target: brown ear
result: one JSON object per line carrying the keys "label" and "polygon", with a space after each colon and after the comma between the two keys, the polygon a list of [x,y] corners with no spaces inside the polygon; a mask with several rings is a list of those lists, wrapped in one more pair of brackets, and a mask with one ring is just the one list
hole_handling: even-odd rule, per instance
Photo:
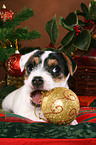
{"label": "brown ear", "polygon": [[74,60],[70,58],[63,53],[62,53],[68,64],[68,68],[71,75],[72,77],[73,75],[77,69],[77,66]]}

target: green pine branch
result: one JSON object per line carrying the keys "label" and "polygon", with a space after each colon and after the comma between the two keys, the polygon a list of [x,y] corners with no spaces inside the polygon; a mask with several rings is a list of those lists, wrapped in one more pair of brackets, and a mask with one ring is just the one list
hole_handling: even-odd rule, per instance
{"label": "green pine branch", "polygon": [[[6,42],[7,40],[8,38],[9,40],[9,35],[13,33],[13,28],[7,29],[9,28],[4,28],[0,29],[0,43],[2,43],[2,41]],[[12,39],[13,39],[13,38],[12,37]]]}
{"label": "green pine branch", "polygon": [[6,22],[2,22],[4,23],[0,25],[1,26],[0,31],[0,43],[1,43],[3,42],[1,41],[6,42],[7,39],[15,43],[16,38],[18,40],[22,39],[20,40],[27,40],[39,38],[41,37],[40,33],[36,30],[34,30],[30,32],[29,29],[30,28],[24,27],[26,28],[21,27],[23,28],[17,28],[16,30],[15,26],[20,25],[21,22],[26,20],[33,16],[33,12],[32,9],[28,8],[28,10],[26,7],[22,9],[19,14],[16,14],[14,18],[11,20],[7,20]]}
{"label": "green pine branch", "polygon": [[24,27],[26,28],[21,27],[23,28],[17,28],[14,32],[14,29],[13,28],[9,28],[8,30],[8,28],[4,28],[0,29],[0,42],[2,45],[2,41],[5,42],[7,41],[7,39],[15,43],[16,38],[18,40],[28,40],[32,39],[41,38],[41,36],[39,32],[37,31],[39,30],[34,30],[30,32],[29,29],[30,28]]}
{"label": "green pine branch", "polygon": [[[24,8],[10,20],[6,20],[6,22],[0,21],[0,62],[5,62],[9,56],[10,56],[14,53],[16,48],[15,47],[15,42],[17,38],[18,42],[20,40],[29,40],[34,39],[42,37],[41,36],[38,30],[34,30],[30,31],[28,27],[19,27],[19,28],[15,26],[21,25],[20,24],[20,23],[26,20],[27,20],[34,15],[33,10],[29,8],[27,9],[26,7]],[[9,47],[12,45],[14,47]]]}
{"label": "green pine branch", "polygon": [[27,20],[34,15],[33,10],[29,8],[27,9],[26,7],[22,9],[19,13],[20,14],[16,14],[14,18],[10,21],[11,20],[7,20],[2,26],[3,29],[3,27],[6,28],[7,27],[8,28],[12,28],[13,26],[13,28],[18,25],[20,25],[20,23],[26,20]]}
{"label": "green pine branch", "polygon": [[21,27],[23,28],[19,28],[14,31],[13,32],[8,34],[8,38],[10,41],[14,38],[13,42],[14,40],[14,44],[16,39],[19,40],[27,40],[39,38],[41,37],[40,33],[36,30],[34,30],[30,32],[29,29],[30,28],[24,27],[26,28]]}
{"label": "green pine branch", "polygon": [[14,52],[15,54],[15,51],[16,49],[12,47],[13,48],[7,47],[8,48],[0,47],[0,62],[2,62],[2,63],[6,61],[10,55],[11,56]]}
{"label": "green pine branch", "polygon": [[22,39],[20,40],[28,40],[32,39],[39,38],[41,37],[40,33],[36,30],[34,30],[30,32],[28,28],[24,27],[26,28],[19,28],[14,32],[15,34],[14,38],[15,36],[18,40]]}

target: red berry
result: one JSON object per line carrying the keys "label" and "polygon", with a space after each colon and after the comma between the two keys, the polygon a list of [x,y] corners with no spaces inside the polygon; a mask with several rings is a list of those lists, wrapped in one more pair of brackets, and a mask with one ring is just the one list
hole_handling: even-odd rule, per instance
{"label": "red berry", "polygon": [[93,21],[89,21],[92,22],[94,24],[96,22]]}
{"label": "red berry", "polygon": [[76,32],[76,36],[80,35],[78,34],[80,33]]}
{"label": "red berry", "polygon": [[92,20],[89,21],[89,22],[94,24],[95,22]]}
{"label": "red berry", "polygon": [[49,47],[54,48],[54,46],[50,41],[49,46]]}
{"label": "red berry", "polygon": [[85,23],[88,23],[89,21],[90,20],[84,19]]}
{"label": "red berry", "polygon": [[73,29],[76,30],[76,26],[74,26]]}
{"label": "red berry", "polygon": [[77,31],[79,28],[79,26],[78,25],[75,26],[76,28]]}
{"label": "red berry", "polygon": [[77,25],[73,27],[74,30],[78,30],[79,28],[79,26]]}
{"label": "red berry", "polygon": [[94,20],[93,23],[94,24],[95,24]]}
{"label": "red berry", "polygon": [[75,32],[80,33],[80,29],[79,29]]}

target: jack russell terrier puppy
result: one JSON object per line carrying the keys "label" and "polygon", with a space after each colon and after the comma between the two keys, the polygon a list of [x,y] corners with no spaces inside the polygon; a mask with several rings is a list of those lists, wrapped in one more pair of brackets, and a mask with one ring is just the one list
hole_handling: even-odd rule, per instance
{"label": "jack russell terrier puppy", "polygon": [[[23,116],[35,121],[39,121],[43,122],[44,120],[41,119],[34,114],[34,110],[35,106],[39,106],[35,108],[37,113],[40,111],[40,106],[41,102],[40,98],[42,94],[41,92],[45,90],[49,90],[54,88],[57,87],[62,87],[69,88],[67,83],[70,75],[74,75],[73,74],[76,70],[76,65],[74,61],[72,60],[67,56],[64,53],[52,51],[51,50],[45,51],[39,50],[35,50],[27,54],[21,56],[20,63],[21,70],[22,72],[25,68],[25,74],[24,85],[20,88],[14,91],[7,96],[5,98],[2,103],[2,109],[6,111],[12,112],[19,115]],[[75,120],[70,124],[74,125],[77,124],[76,120]],[[41,113],[41,118],[43,117],[44,119],[43,113]]]}

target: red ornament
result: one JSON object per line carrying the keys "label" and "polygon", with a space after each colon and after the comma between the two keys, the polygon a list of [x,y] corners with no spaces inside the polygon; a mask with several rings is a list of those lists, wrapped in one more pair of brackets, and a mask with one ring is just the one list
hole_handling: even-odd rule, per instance
{"label": "red ornament", "polygon": [[14,54],[8,58],[8,59],[5,64],[6,69],[8,73],[14,77],[20,77],[24,75],[25,70],[21,72],[21,69],[19,64],[21,56],[21,54],[18,54],[16,53]]}
{"label": "red ornament", "polygon": [[1,18],[4,22],[9,19],[11,20],[12,18],[13,12],[11,10],[7,10],[5,5],[3,4],[2,8],[1,9],[0,14]]}

